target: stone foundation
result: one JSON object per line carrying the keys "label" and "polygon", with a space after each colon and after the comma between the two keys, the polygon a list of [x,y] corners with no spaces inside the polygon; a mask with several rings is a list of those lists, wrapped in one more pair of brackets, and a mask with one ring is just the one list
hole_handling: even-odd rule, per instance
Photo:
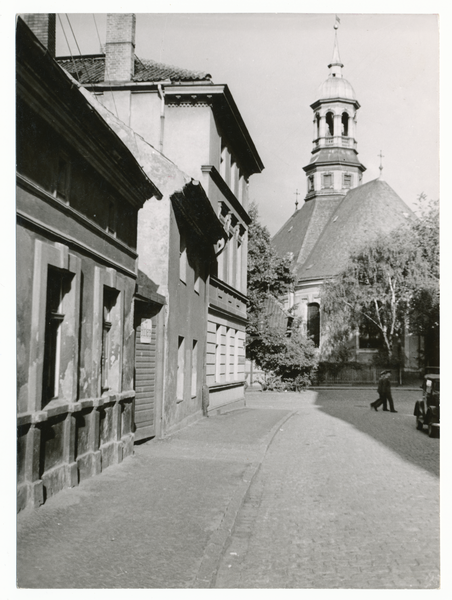
{"label": "stone foundation", "polygon": [[134,436],[132,430],[135,391],[129,391],[118,394],[107,395],[100,398],[80,400],[74,403],[57,404],[50,403],[43,411],[18,415],[18,474],[17,507],[18,512],[27,507],[36,507],[44,503],[47,498],[56,494],[64,488],[77,486],[80,481],[98,474],[112,464],[117,464],[133,453]]}

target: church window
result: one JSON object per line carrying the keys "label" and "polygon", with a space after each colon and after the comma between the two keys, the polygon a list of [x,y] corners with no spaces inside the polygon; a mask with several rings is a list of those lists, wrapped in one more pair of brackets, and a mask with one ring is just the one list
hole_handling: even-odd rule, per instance
{"label": "church window", "polygon": [[326,115],[326,133],[328,137],[334,135],[334,117],[333,113],[329,112]]}
{"label": "church window", "polygon": [[319,138],[320,136],[320,115],[317,113],[315,117],[316,123],[316,137]]}
{"label": "church window", "polygon": [[346,172],[343,176],[343,187],[346,189],[350,189],[352,184],[352,175],[347,173]]}
{"label": "church window", "polygon": [[375,350],[381,347],[381,333],[377,326],[371,322],[366,320],[361,323],[359,330],[359,349]]}
{"label": "church window", "polygon": [[314,177],[312,176],[311,175],[308,179],[308,192],[310,192],[314,191]]}
{"label": "church window", "polygon": [[307,334],[308,338],[312,339],[314,343],[315,347],[319,347],[320,337],[320,308],[318,303],[309,303],[307,309],[308,307],[307,326]]}
{"label": "church window", "polygon": [[333,183],[332,174],[330,173],[324,173],[323,176],[323,188],[331,188],[333,187]]}
{"label": "church window", "polygon": [[349,133],[349,117],[348,113],[344,112],[342,115],[341,121],[342,125],[342,136],[348,137]]}

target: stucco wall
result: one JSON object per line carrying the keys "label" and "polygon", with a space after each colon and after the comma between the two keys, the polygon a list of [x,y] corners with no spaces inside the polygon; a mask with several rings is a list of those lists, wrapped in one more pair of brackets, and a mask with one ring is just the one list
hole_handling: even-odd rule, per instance
{"label": "stucco wall", "polygon": [[181,169],[195,179],[202,181],[201,165],[209,164],[210,158],[211,134],[211,109],[206,106],[167,106],[165,114],[165,128],[163,154],[172,160]]}

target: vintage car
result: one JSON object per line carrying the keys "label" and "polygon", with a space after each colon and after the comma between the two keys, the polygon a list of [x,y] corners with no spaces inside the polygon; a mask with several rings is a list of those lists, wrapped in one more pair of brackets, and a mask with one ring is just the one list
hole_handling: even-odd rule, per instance
{"label": "vintage car", "polygon": [[440,378],[439,374],[425,374],[422,386],[423,392],[423,396],[422,400],[418,400],[415,405],[414,414],[416,417],[416,426],[418,430],[422,430],[425,424],[428,429],[428,433],[429,437],[434,437],[439,436],[440,420],[439,394],[440,386]]}

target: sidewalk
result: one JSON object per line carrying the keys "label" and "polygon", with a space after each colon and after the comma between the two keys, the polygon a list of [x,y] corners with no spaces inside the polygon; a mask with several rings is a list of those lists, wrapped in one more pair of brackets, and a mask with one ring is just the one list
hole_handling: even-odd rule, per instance
{"label": "sidewalk", "polygon": [[290,410],[246,409],[206,418],[164,440],[155,440],[135,447],[135,455],[75,488],[62,491],[37,510],[19,513],[17,529],[17,585],[23,588],[206,588],[214,576],[237,513],[273,437],[284,422],[294,413]]}

